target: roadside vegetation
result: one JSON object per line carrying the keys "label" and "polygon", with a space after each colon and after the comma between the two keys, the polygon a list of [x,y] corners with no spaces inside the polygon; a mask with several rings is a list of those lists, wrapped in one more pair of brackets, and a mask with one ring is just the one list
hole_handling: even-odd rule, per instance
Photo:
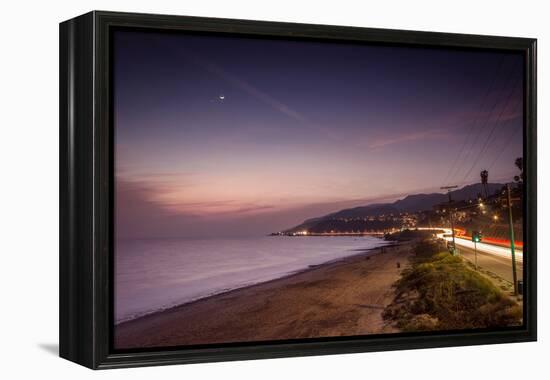
{"label": "roadside vegetation", "polygon": [[384,311],[384,319],[402,331],[454,330],[458,329],[491,328],[520,325],[522,321],[522,309],[518,304],[509,298],[487,279],[467,266],[460,257],[453,256],[447,251],[443,251],[433,239],[421,241],[415,246],[411,266],[403,271],[401,277],[395,284],[395,299]]}
{"label": "roadside vegetation", "polygon": [[444,232],[441,230],[430,230],[408,229],[404,229],[404,230],[391,233],[388,233],[384,235],[385,240],[398,241],[407,241],[415,239],[427,239],[432,237],[436,235],[435,234]]}

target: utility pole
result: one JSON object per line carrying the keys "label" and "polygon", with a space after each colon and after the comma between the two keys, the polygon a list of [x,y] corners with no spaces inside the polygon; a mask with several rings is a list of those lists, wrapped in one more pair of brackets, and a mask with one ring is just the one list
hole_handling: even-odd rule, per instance
{"label": "utility pole", "polygon": [[440,188],[443,190],[447,190],[448,194],[449,202],[449,217],[451,226],[452,236],[453,246],[453,250],[452,248],[453,255],[457,255],[456,254],[455,233],[454,228],[453,213],[451,208],[452,204],[451,191],[452,189],[456,189],[458,186],[454,185],[452,186],[444,186]]}
{"label": "utility pole", "polygon": [[518,295],[517,282],[516,262],[515,257],[515,243],[514,230],[512,210],[511,191],[510,184],[507,184],[507,202],[508,206],[509,224],[510,241],[511,251],[513,279],[514,295]]}
{"label": "utility pole", "polygon": [[481,233],[478,231],[472,231],[472,240],[474,244],[475,262],[475,268],[476,272],[478,270],[477,259],[477,242],[481,242]]}
{"label": "utility pole", "polygon": [[474,240],[474,244],[475,260],[475,268],[476,272],[478,270],[477,259],[477,242],[478,241]]}

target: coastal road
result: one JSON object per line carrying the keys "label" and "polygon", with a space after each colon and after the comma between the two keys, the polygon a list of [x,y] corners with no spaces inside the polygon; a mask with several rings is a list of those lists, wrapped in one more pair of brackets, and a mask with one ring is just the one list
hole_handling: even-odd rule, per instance
{"label": "coastal road", "polygon": [[[477,245],[477,261],[479,268],[492,273],[511,283],[513,282],[511,252],[510,248],[479,242]],[[475,257],[474,244],[471,240],[454,237],[459,254],[467,260],[473,263],[475,262]],[[515,249],[517,278],[520,281],[523,277],[523,252],[519,249]],[[435,230],[443,230],[444,232],[436,236],[447,241],[452,241],[450,228],[431,228]]]}
{"label": "coastal road", "polygon": [[[478,249],[477,254],[477,263],[480,269],[491,272],[511,283],[513,282],[512,265],[511,258],[507,258],[482,251]],[[475,253],[474,249],[461,246],[457,243],[457,248],[459,255],[472,263],[475,263]],[[516,261],[517,279],[522,281],[523,277],[523,267],[522,262]]]}
{"label": "coastal road", "polygon": [[[509,247],[499,246],[491,244],[481,242],[477,244],[477,248],[478,252],[482,252],[490,255],[497,256],[502,258],[507,259],[511,262],[511,251]],[[419,230],[434,230],[445,231],[442,233],[438,233],[436,236],[449,242],[453,240],[451,236],[451,229],[447,228],[419,228]],[[469,239],[461,238],[457,236],[455,240],[457,248],[462,248],[474,250],[474,243]],[[523,251],[515,247],[515,257],[517,263],[523,263]]]}
{"label": "coastal road", "polygon": [[[511,262],[511,251],[509,247],[506,247],[480,242],[477,245],[477,250],[482,252],[503,258],[507,259]],[[474,243],[470,239],[466,239],[458,237],[456,237],[455,240],[458,248],[468,248],[472,250],[474,249]],[[523,262],[523,250],[516,248],[515,253],[516,262]],[[452,238],[447,238],[448,241],[452,241]]]}

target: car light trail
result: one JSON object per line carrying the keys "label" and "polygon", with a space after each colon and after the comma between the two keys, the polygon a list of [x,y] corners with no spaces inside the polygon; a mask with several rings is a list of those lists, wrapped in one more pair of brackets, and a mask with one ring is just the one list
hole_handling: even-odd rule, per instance
{"label": "car light trail", "polygon": [[[511,259],[511,253],[510,248],[479,242],[481,243],[477,243],[477,251],[498,256]],[[449,236],[453,233],[450,228],[417,228],[420,230],[441,230],[444,232],[436,234],[437,238],[443,239],[447,241],[452,241],[452,237]],[[470,249],[474,249],[474,243],[470,240],[455,236],[455,240],[457,247],[462,246]],[[523,262],[523,251],[516,247],[515,252],[515,257],[518,262]]]}

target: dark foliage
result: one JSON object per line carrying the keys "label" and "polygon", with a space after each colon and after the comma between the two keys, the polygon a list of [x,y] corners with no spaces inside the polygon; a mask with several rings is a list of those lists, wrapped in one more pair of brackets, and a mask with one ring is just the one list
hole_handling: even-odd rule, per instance
{"label": "dark foliage", "polygon": [[385,309],[384,318],[393,323],[403,331],[448,330],[479,328],[492,328],[519,325],[522,319],[522,311],[519,305],[505,295],[487,279],[466,266],[460,258],[441,251],[437,244],[431,241],[424,241],[415,246],[415,255],[411,267],[403,271],[402,276],[395,285],[396,295],[393,303]]}

